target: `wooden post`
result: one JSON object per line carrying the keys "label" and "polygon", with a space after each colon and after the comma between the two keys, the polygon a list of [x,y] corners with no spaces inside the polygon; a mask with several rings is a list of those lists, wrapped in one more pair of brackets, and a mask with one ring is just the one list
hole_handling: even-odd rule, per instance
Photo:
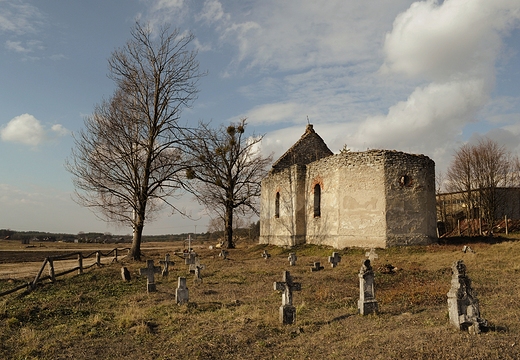
{"label": "wooden post", "polygon": [[53,260],[50,258],[48,258],[49,268],[49,274],[51,282],[55,283],[55,273],[53,264]]}
{"label": "wooden post", "polygon": [[100,251],[97,251],[96,254],[96,263],[99,268],[101,265],[101,256]]}
{"label": "wooden post", "polygon": [[508,219],[506,214],[505,217],[505,234],[508,235]]}
{"label": "wooden post", "polygon": [[482,233],[482,219],[483,218],[479,217],[479,234],[481,237]]}
{"label": "wooden post", "polygon": [[83,258],[81,253],[78,253],[78,274],[82,274],[83,272]]}
{"label": "wooden post", "polygon": [[42,265],[31,286],[31,289],[34,289],[36,286],[37,282],[38,282],[43,271],[46,265],[49,260],[50,259],[46,258],[45,259]]}
{"label": "wooden post", "polygon": [[457,220],[458,234],[458,236],[461,236],[460,221],[461,220]]}

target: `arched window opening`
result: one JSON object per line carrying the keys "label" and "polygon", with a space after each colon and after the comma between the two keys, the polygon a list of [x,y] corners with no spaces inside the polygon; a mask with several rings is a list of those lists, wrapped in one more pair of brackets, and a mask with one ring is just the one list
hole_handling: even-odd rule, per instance
{"label": "arched window opening", "polygon": [[275,204],[275,218],[279,218],[280,214],[280,193],[278,192],[276,193]]}
{"label": "arched window opening", "polygon": [[321,215],[321,188],[319,184],[316,184],[314,187],[314,217],[320,217]]}

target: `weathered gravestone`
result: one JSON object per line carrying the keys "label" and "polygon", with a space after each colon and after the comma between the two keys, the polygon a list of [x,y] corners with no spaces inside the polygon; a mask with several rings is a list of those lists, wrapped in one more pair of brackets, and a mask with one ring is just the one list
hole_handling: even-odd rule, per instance
{"label": "weathered gravestone", "polygon": [[178,286],[175,293],[175,297],[176,303],[180,305],[181,304],[188,303],[189,299],[189,291],[186,285],[186,278],[184,277],[179,277],[178,280]]}
{"label": "weathered gravestone", "polygon": [[295,266],[297,258],[296,254],[294,253],[290,253],[288,257],[288,259],[290,266]]}
{"label": "weathered gravestone", "polygon": [[160,273],[161,271],[161,267],[159,266],[154,266],[154,261],[152,260],[147,260],[147,268],[143,268],[139,269],[140,275],[146,275],[147,277],[147,292],[155,292],[156,290],[156,285],[154,281],[154,274],[156,273]]}
{"label": "weathered gravestone", "polygon": [[262,254],[261,253],[262,258],[266,259],[266,260],[270,258],[272,256],[266,251],[268,250],[264,250]]}
{"label": "weathered gravestone", "polygon": [[130,281],[131,279],[131,275],[129,271],[126,267],[122,267],[121,270],[121,274],[123,282],[124,281]]}
{"label": "weathered gravestone", "polygon": [[337,266],[340,261],[341,263],[341,257],[338,252],[334,252],[331,254],[333,255],[328,257],[328,262],[331,263],[331,267],[334,268]]}
{"label": "weathered gravestone", "polygon": [[364,260],[359,273],[360,287],[360,297],[358,301],[358,306],[359,314],[364,315],[370,314],[378,312],[378,303],[375,297],[374,277],[374,273],[370,263],[369,259]]}
{"label": "weathered gravestone", "polygon": [[314,262],[313,266],[310,268],[312,273],[313,272],[319,271],[324,269],[324,267],[320,265],[322,264],[319,262]]}
{"label": "weathered gravestone", "polygon": [[163,278],[164,276],[168,276],[169,272],[169,266],[173,266],[175,262],[171,261],[170,260],[170,254],[166,254],[165,256],[165,260],[161,260],[160,263],[163,267],[162,274]]}
{"label": "weathered gravestone", "polygon": [[282,296],[282,304],[279,310],[279,319],[282,324],[294,324],[296,321],[296,309],[293,305],[293,300],[292,291],[301,291],[301,283],[294,283],[290,274],[289,271],[284,271],[283,276],[283,282],[274,282],[274,290],[283,291]]}
{"label": "weathered gravestone", "polygon": [[194,274],[197,264],[199,264],[199,260],[198,256],[195,252],[191,252],[189,253],[185,253],[185,265],[189,265],[189,272]]}
{"label": "weathered gravestone", "polygon": [[228,255],[228,251],[224,249],[223,248],[219,254],[219,257],[221,257],[225,260],[226,260]]}
{"label": "weathered gravestone", "polygon": [[463,260],[458,260],[452,264],[452,274],[451,287],[447,295],[448,297],[449,318],[451,324],[460,330],[468,330],[469,333],[478,334],[483,330],[487,329],[487,321],[480,317],[479,303],[475,292],[471,286],[471,281],[466,275],[466,267]]}
{"label": "weathered gravestone", "polygon": [[371,248],[369,252],[366,252],[365,256],[372,262],[376,259],[378,258],[378,254],[376,253],[374,248]]}
{"label": "weathered gravestone", "polygon": [[195,273],[194,271],[195,276],[194,278],[195,282],[202,282],[201,270],[203,270],[205,269],[205,265],[199,264],[198,263],[195,267]]}

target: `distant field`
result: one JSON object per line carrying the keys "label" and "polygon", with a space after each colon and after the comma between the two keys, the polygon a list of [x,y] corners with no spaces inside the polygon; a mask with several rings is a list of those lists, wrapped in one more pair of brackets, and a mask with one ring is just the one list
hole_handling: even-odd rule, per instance
{"label": "distant field", "polygon": [[[327,247],[303,246],[291,250],[267,246],[239,244],[239,249],[229,251],[229,260],[220,259],[217,250],[209,250],[207,245],[194,245],[206,269],[202,271],[203,283],[196,284],[182,259],[173,255],[174,250],[182,250],[178,243],[145,244],[143,262],[123,260],[119,263],[91,269],[82,275],[62,277],[54,284],[47,283],[28,295],[14,294],[0,298],[0,358],[13,359],[185,359],[501,359],[520,359],[520,242],[513,239],[494,238],[492,243],[479,239],[461,239],[454,244],[394,248],[376,251],[379,257],[374,261],[376,292],[381,314],[364,317],[357,315],[357,301],[359,294],[358,272],[366,252],[362,249],[341,249],[342,262],[332,269],[326,260],[333,250]],[[491,324],[491,331],[477,336],[455,330],[448,324],[446,294],[450,288],[451,263],[462,258],[479,297],[482,316]],[[273,290],[273,281],[280,281],[284,270],[289,270],[296,281],[302,283],[302,292],[294,292],[294,303],[297,309],[297,325],[281,325],[278,321],[278,309],[281,304],[281,294]],[[137,275],[147,259],[161,260],[168,251],[175,263],[167,278],[156,277],[157,293],[146,294],[146,279]],[[190,293],[190,304],[181,306],[175,305],[174,296],[178,276],[186,276]],[[9,249],[0,241],[0,268],[10,253],[30,251],[32,257],[55,249],[20,248],[21,244],[10,244]],[[129,283],[123,283],[120,274],[121,265],[128,267],[133,277]],[[0,280],[0,292],[24,280]],[[326,267],[321,272],[310,272],[309,267],[316,260]],[[290,268],[287,257],[293,250],[298,256],[296,266]],[[57,244],[59,250],[72,250],[84,244]],[[386,263],[398,268],[394,274],[382,273]],[[462,253],[462,244],[469,244],[475,253]],[[259,255],[265,249],[273,256],[267,261]],[[121,245],[107,244],[105,250]],[[88,244],[94,251],[100,245]]]}

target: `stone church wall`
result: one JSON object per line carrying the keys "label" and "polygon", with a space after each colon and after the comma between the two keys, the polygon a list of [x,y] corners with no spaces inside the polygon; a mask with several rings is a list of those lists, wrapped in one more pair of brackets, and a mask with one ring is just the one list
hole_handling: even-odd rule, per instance
{"label": "stone church wall", "polygon": [[[435,188],[435,177],[434,162],[425,156],[385,150],[372,150],[365,152],[350,152],[329,156],[306,165],[295,165],[267,176],[262,183],[260,226],[260,243],[288,246],[305,243],[328,245],[335,248],[356,247],[385,247],[398,245],[427,244],[436,239]],[[315,216],[316,185],[320,185],[319,216]],[[276,214],[276,196],[279,192],[278,214]]]}

